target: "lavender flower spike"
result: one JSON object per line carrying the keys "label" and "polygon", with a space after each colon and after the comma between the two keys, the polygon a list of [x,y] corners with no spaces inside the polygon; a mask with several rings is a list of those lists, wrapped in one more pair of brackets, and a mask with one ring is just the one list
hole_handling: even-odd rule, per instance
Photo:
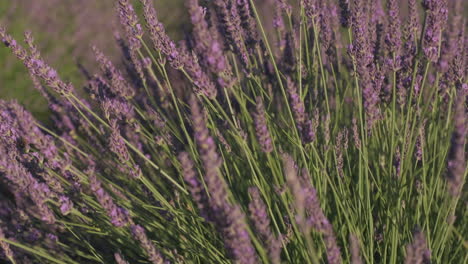
{"label": "lavender flower spike", "polygon": [[402,45],[401,26],[400,18],[399,13],[399,2],[396,0],[387,0],[387,5],[389,20],[389,26],[388,31],[385,37],[385,41],[387,45],[389,53],[398,56]]}
{"label": "lavender flower spike", "polygon": [[164,263],[164,259],[160,252],[158,251],[152,242],[147,236],[146,232],[142,226],[133,224],[131,227],[131,232],[135,239],[139,242],[141,246],[145,251],[151,263],[156,264],[162,264]]}
{"label": "lavender flower spike", "polygon": [[210,195],[209,203],[210,209],[210,219],[224,238],[224,244],[229,255],[236,263],[245,264],[257,263],[257,257],[248,233],[245,221],[245,216],[239,206],[230,204],[228,200],[227,191],[224,181],[219,173],[219,169],[222,161],[217,152],[215,143],[213,139],[209,134],[202,112],[195,96],[193,94],[189,101],[191,109],[196,141],[205,172],[205,181],[207,186],[207,190]]}
{"label": "lavender flower spike", "polygon": [[341,10],[340,15],[340,22],[343,27],[350,27],[351,23],[351,13],[349,0],[339,0],[339,6]]}
{"label": "lavender flower spike", "polygon": [[423,50],[425,55],[429,61],[433,62],[437,62],[439,55],[439,44],[441,40],[441,36],[443,28],[447,19],[447,5],[446,1],[442,0],[423,0],[423,6],[426,10],[426,29],[424,33],[423,40]]}
{"label": "lavender flower spike", "polygon": [[292,157],[287,154],[283,155],[284,170],[287,182],[292,194],[294,195],[294,203],[297,215],[296,216],[296,220],[303,234],[307,236],[309,233],[312,227],[323,234],[326,246],[328,263],[333,264],[337,264],[341,263],[341,254],[333,231],[333,227],[324,214],[320,206],[320,203],[316,193],[316,190],[311,186],[307,175],[303,175],[301,180],[297,175],[297,170],[296,165]]}
{"label": "lavender flower spike", "polygon": [[199,210],[202,217],[209,221],[210,220],[209,213],[209,200],[205,190],[200,182],[197,177],[197,175],[194,169],[194,165],[187,152],[182,152],[178,157],[180,163],[182,167],[184,179],[188,186],[190,193],[196,204]]}
{"label": "lavender flower spike", "polygon": [[284,173],[286,178],[286,181],[291,192],[294,196],[294,205],[296,212],[296,221],[304,234],[308,235],[310,228],[306,225],[305,216],[305,202],[306,200],[305,193],[301,185],[301,183],[298,177],[297,170],[297,166],[294,161],[292,157],[288,154],[283,154],[282,157],[284,169]]}
{"label": "lavender flower spike", "polygon": [[350,244],[351,262],[351,264],[363,264],[362,259],[360,255],[359,248],[359,243],[357,238],[354,234],[350,234],[349,238]]}
{"label": "lavender flower spike", "polygon": [[129,83],[124,79],[123,75],[113,64],[97,47],[93,46],[93,50],[95,54],[96,60],[100,66],[102,71],[110,82],[109,88],[114,95],[128,99],[133,97],[135,95],[135,91]]}
{"label": "lavender flower spike", "polygon": [[169,37],[166,33],[163,24],[159,22],[157,17],[156,12],[150,0],[140,0],[143,5],[143,11],[144,15],[149,31],[151,40],[152,40],[154,48],[158,51],[162,52],[166,56],[172,67],[177,68],[181,68],[183,65],[181,61],[180,55],[177,49],[175,44]]}
{"label": "lavender flower spike", "polygon": [[1,239],[4,239],[5,237],[5,235],[1,227],[0,227],[0,248],[2,249],[5,256],[14,263],[14,255],[12,250],[11,249],[10,245],[6,242],[2,240]]}
{"label": "lavender flower spike", "polygon": [[257,25],[255,20],[251,11],[250,1],[248,0],[236,0],[237,2],[237,8],[242,22],[241,23],[244,29],[244,36],[246,40],[246,45],[251,49],[255,47],[258,44],[259,40],[259,36],[257,30]]}
{"label": "lavender flower spike", "polygon": [[41,59],[36,59],[28,55],[25,49],[14,40],[11,36],[7,34],[4,28],[0,27],[0,37],[5,45],[10,48],[17,58],[22,61],[32,74],[36,75],[42,79],[59,94],[64,94],[64,95],[73,93],[74,87],[70,83],[66,83],[61,80],[58,75],[56,71],[48,65]]}
{"label": "lavender flower spike", "polygon": [[129,221],[128,212],[124,209],[116,205],[111,196],[104,190],[100,181],[98,180],[93,167],[90,167],[87,171],[89,179],[89,184],[90,188],[93,192],[97,199],[99,203],[107,213],[111,220],[111,222],[114,226],[119,227],[125,226]]}
{"label": "lavender flower spike", "polygon": [[309,143],[313,141],[315,137],[315,133],[314,132],[312,123],[307,114],[305,110],[305,106],[297,91],[297,88],[293,81],[289,78],[287,78],[287,91],[289,95],[290,99],[290,103],[298,131],[303,143]]}
{"label": "lavender flower spike", "polygon": [[333,227],[329,221],[326,217],[323,211],[320,206],[320,202],[317,196],[316,191],[310,184],[307,179],[303,180],[303,193],[305,193],[305,197],[306,211],[308,216],[307,220],[307,224],[311,226],[315,229],[323,234],[327,253],[327,257],[328,263],[333,264],[338,264],[342,262],[341,256],[340,249],[337,244],[336,238],[333,229]]}
{"label": "lavender flower spike", "polygon": [[203,8],[199,5],[198,0],[188,0],[187,5],[190,14],[193,27],[193,31],[195,40],[195,47],[198,51],[199,55],[203,57],[211,71],[217,74],[224,72],[227,68],[227,64],[222,50],[222,46],[217,39],[213,37],[211,33],[207,22],[205,18],[205,13]]}
{"label": "lavender flower spike", "polygon": [[255,230],[258,234],[260,239],[265,245],[271,262],[275,264],[280,264],[281,243],[279,239],[275,237],[271,230],[270,225],[270,219],[269,219],[266,206],[262,200],[259,191],[257,187],[253,187],[248,190],[252,198],[251,202],[249,204],[249,209],[251,216],[252,223],[254,224]]}
{"label": "lavender flower spike", "polygon": [[273,151],[273,146],[271,137],[268,128],[266,120],[265,111],[262,98],[257,96],[256,101],[257,103],[256,108],[256,112],[254,115],[255,126],[257,138],[260,144],[261,148],[264,153],[269,153]]}
{"label": "lavender flower spike", "polygon": [[119,253],[115,253],[114,256],[115,260],[117,264],[128,264],[128,263]]}
{"label": "lavender flower spike", "polygon": [[452,134],[451,144],[448,156],[448,172],[447,176],[449,192],[453,197],[459,196],[463,186],[463,177],[467,167],[465,146],[467,135],[467,117],[465,108],[466,96],[466,91],[461,88],[458,92],[458,96],[455,104],[454,117],[455,128]]}
{"label": "lavender flower spike", "polygon": [[213,2],[220,24],[221,30],[226,37],[226,46],[233,45],[235,53],[239,56],[242,63],[245,68],[247,68],[249,63],[249,57],[245,45],[243,41],[242,34],[241,20],[235,3],[228,3],[235,1],[218,0],[214,0]]}
{"label": "lavender flower spike", "polygon": [[142,38],[143,34],[143,31],[141,26],[138,21],[138,18],[135,11],[133,7],[130,3],[129,0],[119,0],[119,15],[121,22],[126,28],[127,34],[138,39]]}
{"label": "lavender flower spike", "polygon": [[430,259],[431,253],[427,246],[426,240],[424,234],[420,231],[416,231],[413,235],[413,242],[406,247],[406,253],[405,264],[417,264],[430,263]]}
{"label": "lavender flower spike", "polygon": [[109,146],[111,151],[116,154],[122,163],[127,163],[130,159],[130,155],[129,153],[123,137],[121,136],[120,132],[119,127],[116,120],[114,119],[112,120],[111,121],[111,134],[109,140]]}

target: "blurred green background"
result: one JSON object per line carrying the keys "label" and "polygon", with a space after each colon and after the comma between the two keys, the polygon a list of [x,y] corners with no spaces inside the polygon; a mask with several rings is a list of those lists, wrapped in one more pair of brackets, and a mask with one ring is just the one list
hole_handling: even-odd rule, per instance
{"label": "blurred green background", "polygon": [[[117,64],[120,62],[120,52],[114,40],[113,30],[119,29],[116,9],[118,1],[114,0],[0,0],[0,25],[5,26],[8,32],[22,44],[24,30],[32,30],[36,43],[46,61],[56,68],[62,78],[67,81],[72,81],[76,88],[82,87],[86,82],[77,65],[81,64],[93,72],[97,70],[91,46],[96,45]],[[38,118],[44,120],[47,114],[47,106],[45,101],[33,87],[26,69],[4,45],[0,45],[0,99],[16,99]],[[182,27],[188,16],[184,7],[180,8],[185,0],[161,0],[154,2],[160,20],[165,24],[170,35],[179,40]],[[142,11],[138,1],[134,1],[137,11]]]}

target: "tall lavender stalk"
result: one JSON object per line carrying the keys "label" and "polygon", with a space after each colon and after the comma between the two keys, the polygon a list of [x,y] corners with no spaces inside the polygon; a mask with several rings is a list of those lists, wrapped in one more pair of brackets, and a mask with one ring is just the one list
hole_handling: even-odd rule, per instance
{"label": "tall lavender stalk", "polygon": [[5,45],[11,49],[18,59],[22,61],[31,73],[37,76],[45,81],[50,87],[54,89],[57,93],[66,95],[70,94],[74,92],[74,87],[70,83],[66,83],[61,80],[58,75],[55,69],[54,69],[47,64],[41,59],[36,59],[28,54],[24,48],[20,45],[9,35],[8,35],[3,27],[0,27],[0,37]]}
{"label": "tall lavender stalk", "polygon": [[193,125],[195,132],[195,137],[198,148],[205,172],[204,178],[206,183],[208,193],[210,194],[209,202],[210,208],[210,219],[223,237],[225,247],[230,257],[234,259],[237,263],[245,264],[258,263],[257,257],[248,233],[244,214],[238,205],[231,204],[228,199],[226,184],[219,172],[220,166],[222,162],[217,152],[215,143],[208,130],[202,112],[195,96],[192,96],[189,103],[191,108]]}
{"label": "tall lavender stalk", "polygon": [[191,20],[193,27],[193,32],[195,40],[195,46],[201,58],[205,61],[207,65],[213,73],[219,74],[223,73],[227,68],[227,63],[223,53],[223,49],[221,45],[215,37],[211,34],[209,26],[205,18],[205,12],[203,8],[199,5],[198,0],[187,0],[187,5],[190,15]]}
{"label": "tall lavender stalk", "polygon": [[261,240],[265,245],[271,262],[275,264],[280,264],[281,243],[279,239],[274,236],[270,227],[270,220],[268,216],[267,209],[265,204],[262,200],[258,188],[253,187],[248,190],[252,198],[251,202],[249,204],[250,217],[253,224],[257,233],[258,233]]}
{"label": "tall lavender stalk", "polygon": [[350,234],[349,238],[350,244],[351,262],[351,264],[363,264],[362,259],[360,255],[359,244],[359,242],[357,238],[354,234]]}
{"label": "tall lavender stalk", "polygon": [[140,0],[143,5],[143,12],[154,48],[156,50],[162,53],[166,56],[168,60],[174,68],[179,68],[183,66],[183,62],[181,60],[179,52],[177,49],[175,44],[169,37],[166,33],[163,24],[159,22],[157,17],[156,12],[150,0]]}
{"label": "tall lavender stalk", "polygon": [[184,69],[187,73],[197,88],[195,92],[204,94],[210,98],[215,98],[217,93],[216,88],[205,71],[201,67],[195,56],[189,51],[182,48],[178,49],[173,41],[169,37],[165,31],[163,24],[159,22],[154,8],[150,0],[140,0],[143,5],[143,11],[153,45],[155,50],[164,54],[173,68],[180,69]]}
{"label": "tall lavender stalk", "polygon": [[256,113],[254,113],[254,117],[255,127],[257,138],[260,144],[261,148],[264,153],[269,153],[273,151],[273,146],[271,137],[268,129],[265,110],[262,98],[257,96],[256,100],[257,104],[256,105]]}
{"label": "tall lavender stalk", "polygon": [[200,212],[201,216],[210,221],[210,208],[209,199],[207,194],[202,184],[197,177],[197,174],[194,168],[194,165],[187,152],[182,152],[178,157],[180,163],[181,163],[184,179],[188,186],[189,191],[197,206]]}
{"label": "tall lavender stalk", "polygon": [[114,255],[115,260],[117,264],[128,264],[128,262],[120,255],[122,254],[116,253]]}
{"label": "tall lavender stalk", "polygon": [[340,14],[340,21],[342,26],[345,27],[350,27],[351,23],[351,6],[349,2],[351,2],[348,0],[339,0]]}
{"label": "tall lavender stalk", "polygon": [[6,239],[4,232],[0,226],[0,247],[3,251],[3,253],[6,257],[8,259],[13,263],[15,263],[14,253],[13,252],[9,244],[1,239]]}
{"label": "tall lavender stalk", "polygon": [[129,43],[129,48],[130,58],[140,79],[144,82],[146,82],[142,64],[141,60],[139,57],[139,53],[141,46],[141,40],[143,36],[143,31],[142,27],[139,22],[135,11],[133,7],[128,0],[119,0],[119,16],[121,24],[123,25],[126,32]]}
{"label": "tall lavender stalk", "polygon": [[427,247],[427,243],[424,234],[420,231],[416,231],[413,235],[413,242],[410,244],[406,246],[406,253],[405,264],[417,264],[430,263],[430,259],[431,253],[429,249]]}
{"label": "tall lavender stalk", "polygon": [[292,194],[294,195],[294,204],[297,215],[296,216],[296,220],[304,235],[308,236],[312,227],[323,235],[327,252],[327,257],[328,263],[335,264],[341,263],[341,256],[340,249],[337,244],[336,238],[334,234],[333,227],[324,214],[320,206],[320,202],[317,196],[316,191],[310,184],[306,174],[301,178],[298,177],[297,170],[297,166],[291,156],[284,154],[283,156],[284,170],[287,182]]}
{"label": "tall lavender stalk", "polygon": [[385,42],[386,42],[389,54],[397,58],[400,54],[402,42],[401,24],[399,12],[399,4],[397,0],[387,0],[388,18],[389,24],[387,32],[385,38]]}
{"label": "tall lavender stalk", "polygon": [[101,181],[97,178],[94,167],[90,166],[87,171],[89,182],[89,186],[99,203],[106,212],[111,221],[112,224],[117,227],[122,227],[128,224],[129,220],[130,221],[128,213],[126,210],[116,205],[113,199],[109,194],[103,187]]}
{"label": "tall lavender stalk", "polygon": [[220,30],[226,38],[225,43],[227,47],[232,46],[235,52],[240,58],[241,63],[243,64],[244,68],[248,69],[249,60],[249,56],[242,37],[243,31],[241,24],[241,21],[237,6],[234,2],[234,0],[227,1],[223,0],[214,0],[212,2],[215,8],[219,23]]}
{"label": "tall lavender stalk", "polygon": [[244,29],[244,37],[247,48],[254,49],[259,42],[259,37],[257,29],[257,25],[254,17],[251,11],[250,0],[235,0],[237,3],[237,7],[242,25]]}
{"label": "tall lavender stalk", "polygon": [[304,143],[308,143],[312,142],[315,138],[315,132],[313,129],[312,121],[310,119],[307,112],[305,110],[305,106],[303,101],[300,97],[297,91],[297,87],[295,83],[289,78],[287,80],[287,90],[290,99],[290,103],[294,117],[297,128],[300,136]]}
{"label": "tall lavender stalk", "polygon": [[132,224],[130,228],[133,236],[134,236],[135,240],[139,242],[141,247],[145,250],[149,260],[154,264],[161,264],[165,263],[164,258],[154,245],[152,241],[148,238],[145,229],[141,226],[136,224]]}
{"label": "tall lavender stalk", "polygon": [[447,18],[447,2],[444,0],[423,0],[423,6],[426,11],[426,25],[424,34],[423,39],[423,50],[425,55],[429,61],[433,62],[437,62],[439,55],[439,46],[440,48],[442,29],[443,31]]}
{"label": "tall lavender stalk", "polygon": [[349,51],[355,63],[357,73],[359,77],[359,86],[362,91],[362,96],[365,110],[367,116],[368,128],[371,128],[373,124],[376,120],[379,114],[378,102],[380,101],[379,96],[379,89],[372,82],[372,76],[376,71],[373,62],[374,58],[370,42],[368,36],[369,29],[368,27],[365,2],[364,0],[357,0],[353,6],[352,15],[352,23],[353,41],[349,48]]}
{"label": "tall lavender stalk", "polygon": [[311,226],[315,229],[323,234],[326,248],[327,252],[327,257],[328,263],[332,264],[336,264],[341,263],[341,256],[340,249],[338,246],[334,232],[333,227],[329,221],[324,214],[320,206],[320,202],[317,196],[316,191],[308,182],[304,183],[303,191],[306,197],[306,212],[308,216],[307,220],[307,224]]}
{"label": "tall lavender stalk", "polygon": [[454,119],[455,128],[452,134],[451,144],[448,156],[448,171],[447,176],[449,192],[453,197],[458,197],[463,187],[463,179],[467,167],[465,146],[467,134],[467,117],[465,103],[466,105],[466,91],[460,90],[456,99],[453,119]]}

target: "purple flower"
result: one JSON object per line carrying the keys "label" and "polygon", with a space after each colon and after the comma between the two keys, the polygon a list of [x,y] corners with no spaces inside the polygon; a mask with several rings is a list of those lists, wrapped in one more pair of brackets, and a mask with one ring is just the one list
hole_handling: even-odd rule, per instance
{"label": "purple flower", "polygon": [[362,259],[360,255],[359,242],[357,238],[354,234],[350,234],[349,236],[349,240],[351,257],[351,264],[363,264]]}
{"label": "purple flower", "polygon": [[197,174],[194,169],[194,165],[187,152],[182,152],[178,157],[180,163],[182,167],[182,173],[191,195],[200,211],[202,218],[203,216],[206,220],[210,220],[209,213],[210,208],[209,207],[209,200],[206,192],[203,186],[197,178]]}
{"label": "purple flower", "polygon": [[332,26],[332,22],[331,24],[332,18],[330,12],[331,11],[330,7],[331,6],[324,3],[323,2],[321,8],[320,6],[319,20],[319,24],[320,28],[319,30],[321,47],[323,52],[326,52],[328,55],[330,52],[334,47],[333,43],[334,41],[334,36]]}
{"label": "purple flower", "polygon": [[[207,191],[210,195],[209,202],[210,211],[209,220],[213,222],[217,230],[223,236],[225,248],[227,249],[229,256],[237,262],[242,264],[257,263],[257,257],[248,233],[244,214],[238,205],[231,205],[228,200],[226,184],[219,172],[222,161],[216,150],[216,146],[213,139],[210,135],[203,116],[202,112],[195,96],[193,94],[189,102],[191,108],[193,124],[193,128],[195,131],[195,138],[205,172],[204,179],[207,187]],[[198,183],[191,181],[192,186],[198,187]],[[193,180],[192,176],[189,180]]]}
{"label": "purple flower", "polygon": [[463,47],[463,38],[466,28],[463,20],[464,8],[462,0],[456,0],[452,1],[447,1],[449,6],[452,14],[450,23],[441,47],[441,55],[437,64],[439,72],[445,73],[449,68],[449,64],[454,60],[456,56]]}
{"label": "purple flower", "polygon": [[59,200],[61,204],[60,207],[60,209],[63,215],[65,215],[69,214],[73,207],[73,203],[72,202],[69,198],[65,196],[61,196]]}
{"label": "purple flower", "polygon": [[232,45],[234,49],[236,55],[240,56],[241,64],[247,69],[249,62],[249,56],[242,37],[243,31],[241,24],[241,20],[239,14],[237,6],[235,3],[230,3],[236,0],[227,1],[223,0],[214,0],[213,3],[214,4],[219,23],[219,27],[226,38],[226,47]]}
{"label": "purple flower", "polygon": [[[14,255],[12,250],[11,249],[10,244],[2,240],[0,240],[0,247],[3,251],[6,257],[14,263]],[[0,239],[4,239],[6,238],[1,226],[0,227]]]}
{"label": "purple flower", "polygon": [[287,78],[287,91],[289,95],[290,100],[290,104],[294,117],[297,129],[302,140],[304,144],[312,142],[315,138],[315,133],[312,122],[309,118],[305,110],[305,106],[297,91],[297,88],[294,82],[289,78]]}
{"label": "purple flower", "polygon": [[119,17],[121,22],[124,26],[126,30],[128,35],[138,39],[142,38],[143,34],[143,31],[141,26],[138,21],[138,18],[135,11],[133,7],[130,3],[129,0],[119,0]]}
{"label": "purple flower", "polygon": [[389,23],[387,33],[385,37],[385,41],[387,45],[389,54],[394,54],[394,56],[398,56],[401,48],[402,42],[401,29],[401,25],[399,13],[399,2],[396,0],[388,0],[387,3],[388,15],[388,19]]}
{"label": "purple flower", "polygon": [[169,37],[166,33],[163,24],[159,22],[157,17],[156,12],[150,0],[140,0],[143,5],[143,11],[144,15],[153,45],[156,50],[161,52],[166,56],[172,67],[179,68],[183,66],[179,53],[173,41]]}
{"label": "purple flower", "polygon": [[203,165],[205,172],[205,179],[210,195],[210,200],[217,206],[222,206],[227,200],[227,195],[224,184],[218,171],[222,162],[222,161],[217,152],[215,143],[213,139],[210,135],[203,116],[202,112],[195,96],[192,96],[189,103],[191,108],[193,124],[193,128],[195,132],[195,138]]}
{"label": "purple flower", "polygon": [[125,226],[130,220],[128,214],[126,210],[117,206],[110,195],[103,189],[102,184],[97,178],[94,167],[90,166],[86,172],[88,174],[89,184],[90,189],[92,190],[99,203],[103,208],[106,212],[108,216],[111,220],[111,222],[114,226],[119,227]]}
{"label": "purple flower", "polygon": [[130,153],[129,153],[125,142],[123,137],[121,136],[120,132],[119,127],[116,120],[114,119],[115,120],[111,120],[111,134],[109,138],[109,146],[111,151],[116,154],[121,162],[124,163],[128,162],[130,159]]}
{"label": "purple flower", "polygon": [[466,99],[466,91],[460,90],[458,92],[454,108],[454,116],[453,116],[455,128],[452,134],[451,143],[448,155],[448,169],[447,176],[449,192],[453,197],[459,196],[463,186],[463,177],[465,173],[467,165],[466,160],[466,152],[464,147],[466,142],[467,132],[467,117],[465,105]]}
{"label": "purple flower", "polygon": [[320,10],[320,7],[318,2],[316,1],[318,0],[301,0],[301,4],[303,7],[305,11],[306,16],[311,20],[313,19],[315,20],[319,14]]}
{"label": "purple flower", "polygon": [[122,254],[116,253],[114,255],[115,260],[117,264],[128,264],[128,262],[120,255]]}
{"label": "purple flower", "polygon": [[339,0],[339,5],[341,10],[340,15],[340,21],[342,26],[345,27],[350,27],[351,21],[351,10],[349,0]]}
{"label": "purple flower", "polygon": [[148,257],[149,260],[154,264],[162,264],[166,262],[164,262],[164,258],[162,255],[156,248],[150,239],[148,238],[144,228],[142,226],[138,225],[132,224],[130,228],[133,236],[135,240],[137,240],[140,244],[140,245],[146,253]]}
{"label": "purple flower", "polygon": [[5,28],[1,27],[0,28],[0,37],[5,46],[10,48],[15,56],[20,60],[24,62],[26,61],[28,56],[27,52],[22,46],[17,43],[15,39],[14,39],[8,34],[6,32]]}
{"label": "purple flower", "polygon": [[183,63],[183,67],[186,71],[192,80],[195,86],[196,90],[195,90],[197,94],[203,94],[209,98],[212,99],[216,98],[217,92],[216,88],[214,84],[206,72],[202,68],[196,56],[191,52],[189,52],[185,46],[181,46],[180,55],[182,63]]}
{"label": "purple flower", "polygon": [[410,244],[406,246],[406,253],[405,264],[417,264],[430,263],[431,252],[430,251],[427,247],[426,239],[425,238],[424,234],[420,231],[415,231],[413,234],[413,242]]}
{"label": "purple flower", "polygon": [[266,247],[271,262],[276,264],[280,264],[281,243],[280,239],[276,238],[272,232],[270,225],[270,220],[268,215],[266,206],[262,200],[258,189],[259,188],[253,187],[249,189],[249,191],[252,200],[249,204],[250,218],[260,239]]}
{"label": "purple flower", "polygon": [[210,31],[207,21],[205,19],[205,10],[199,5],[198,0],[189,0],[187,4],[191,18],[192,24],[194,28],[193,32],[195,40],[195,46],[201,58],[206,60],[207,64],[211,71],[217,74],[224,72],[227,68],[227,63],[224,57],[223,51],[222,47],[216,38],[214,38]]}
{"label": "purple flower", "polygon": [[341,263],[341,256],[340,249],[337,244],[336,238],[334,234],[333,228],[331,224],[324,214],[320,206],[320,202],[317,196],[316,191],[309,183],[308,179],[305,179],[303,190],[303,192],[305,195],[306,212],[308,216],[305,222],[316,230],[323,234],[324,238],[325,246],[326,246],[328,263],[332,264],[336,264]]}
{"label": "purple flower", "polygon": [[129,99],[135,95],[135,91],[131,85],[125,80],[121,72],[117,70],[111,61],[107,58],[105,56],[97,47],[93,46],[93,49],[95,53],[96,60],[99,64],[107,79],[110,81],[110,85],[107,86],[110,92],[112,92],[114,95]]}
{"label": "purple flower", "polygon": [[302,230],[301,230],[304,234],[308,234],[310,230],[306,224],[305,217],[305,204],[306,198],[305,193],[302,187],[302,185],[298,177],[297,166],[294,161],[292,157],[288,154],[283,154],[282,156],[283,164],[283,168],[287,184],[290,190],[294,197],[294,206],[296,213],[296,221]]}
{"label": "purple flower", "polygon": [[441,35],[447,19],[447,11],[446,1],[442,0],[423,0],[423,6],[426,10],[426,25],[424,34],[423,39],[423,50],[425,55],[429,61],[433,62],[437,62],[439,55],[439,46],[441,39]]}
{"label": "purple flower", "polygon": [[250,2],[249,0],[234,0],[237,1],[237,9],[239,13],[241,24],[244,29],[244,37],[246,45],[249,48],[253,50],[258,43],[259,39],[256,22],[251,11]]}
{"label": "purple flower", "polygon": [[[283,154],[284,172],[286,175],[286,180],[294,199],[294,205],[297,213],[296,220],[304,235],[309,235],[310,229],[313,228],[323,234],[327,253],[328,263],[341,263],[341,254],[334,234],[333,227],[324,214],[321,208],[315,189],[311,186],[308,174],[304,173],[301,179],[298,177],[296,165],[292,157],[287,154]],[[308,172],[305,169],[304,172]]]}
{"label": "purple flower", "polygon": [[273,151],[273,146],[271,137],[269,132],[268,129],[265,110],[264,108],[263,101],[261,97],[257,97],[256,100],[256,114],[255,112],[253,116],[254,116],[255,126],[257,138],[260,144],[261,148],[264,153],[269,153]]}
{"label": "purple flower", "polygon": [[0,37],[6,46],[10,48],[15,56],[23,62],[28,69],[32,74],[37,76],[42,79],[52,88],[59,94],[70,94],[74,92],[74,87],[70,83],[66,83],[61,80],[58,76],[55,70],[41,60],[41,58],[34,58],[37,57],[37,53],[33,56],[29,56],[24,48],[18,44],[11,36],[7,34],[4,28],[0,27]]}
{"label": "purple flower", "polygon": [[343,153],[347,148],[347,143],[348,131],[345,127],[345,129],[339,132],[336,138],[335,146],[336,164],[339,176],[343,179],[344,178],[343,165]]}

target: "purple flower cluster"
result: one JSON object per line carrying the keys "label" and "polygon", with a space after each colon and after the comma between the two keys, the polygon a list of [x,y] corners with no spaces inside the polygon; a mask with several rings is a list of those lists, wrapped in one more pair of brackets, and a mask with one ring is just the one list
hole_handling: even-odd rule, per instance
{"label": "purple flower cluster", "polygon": [[279,239],[275,237],[270,228],[270,220],[268,215],[266,206],[262,200],[260,196],[260,191],[256,188],[253,187],[249,189],[252,200],[249,205],[250,217],[254,225],[256,231],[263,242],[268,251],[268,255],[272,263],[276,264],[280,263],[281,243]]}
{"label": "purple flower cluster", "polygon": [[95,168],[91,167],[87,171],[89,182],[90,190],[92,190],[98,201],[105,210],[107,214],[111,219],[111,223],[117,227],[121,227],[126,225],[130,221],[129,219],[128,212],[124,209],[116,205],[113,199],[106,190],[104,190],[101,183],[97,178]]}
{"label": "purple flower cluster", "polygon": [[264,153],[269,153],[273,151],[273,146],[271,137],[268,129],[267,122],[265,114],[265,111],[262,98],[257,96],[256,101],[257,103],[256,108],[256,112],[254,115],[255,126],[257,138],[260,144],[261,148]]}
{"label": "purple flower cluster", "polygon": [[310,184],[308,174],[306,173],[299,179],[297,172],[297,166],[291,156],[284,154],[283,157],[284,167],[284,171],[286,175],[286,179],[291,192],[294,196],[294,203],[297,214],[296,219],[304,235],[309,235],[311,228],[323,234],[327,252],[328,263],[341,263],[341,256],[340,249],[337,244],[336,238],[331,224],[324,214],[320,206],[316,191]]}
{"label": "purple flower cluster", "polygon": [[463,179],[467,166],[465,145],[468,132],[467,125],[466,100],[467,88],[464,90],[460,90],[455,104],[454,115],[453,117],[455,126],[454,130],[452,134],[451,144],[448,156],[448,172],[447,177],[450,194],[455,197],[458,197],[463,187]]}
{"label": "purple flower cluster", "polygon": [[425,236],[421,231],[416,231],[413,235],[413,241],[412,243],[407,245],[406,249],[406,253],[405,264],[416,263],[421,264],[426,263],[430,263],[431,253],[429,249],[427,248],[427,244]]}
{"label": "purple flower cluster", "polygon": [[148,256],[148,259],[154,264],[161,264],[166,263],[164,260],[163,256],[161,254],[156,248],[152,242],[147,236],[145,229],[141,226],[140,225],[132,224],[131,226],[131,230],[133,237],[134,235],[135,240],[139,242],[141,246],[145,251]]}
{"label": "purple flower cluster", "polygon": [[[80,65],[87,86],[77,89],[46,62],[30,32],[24,34],[24,47],[0,27],[1,41],[26,67],[36,90],[46,99],[51,117],[43,123],[14,101],[0,101],[0,262],[41,263],[54,260],[61,263],[241,263],[359,263],[389,259],[409,263],[425,263],[432,259],[463,259],[460,247],[449,233],[439,237],[448,228],[459,229],[463,206],[454,206],[462,197],[466,171],[467,38],[461,0],[423,0],[424,24],[420,24],[418,1],[408,0],[406,9],[398,0],[348,1],[303,0],[297,3],[281,0],[186,0],[188,26],[177,42],[171,38],[156,13],[152,0],[118,0],[117,11],[123,34],[115,32],[114,37],[123,55],[119,64],[109,49],[91,46],[99,71],[95,73]],[[419,219],[412,214],[418,211],[433,236],[427,244],[422,232],[409,233]],[[431,220],[434,208],[451,217],[448,222]],[[445,177],[446,184],[438,185],[428,176]],[[423,202],[428,194],[433,198],[429,207]],[[396,250],[411,240],[405,250]],[[140,9],[146,25],[140,23]],[[392,232],[398,239],[386,239]]]}
{"label": "purple flower cluster", "polygon": [[[225,247],[229,255],[239,263],[247,264],[252,263],[257,263],[257,257],[248,233],[244,214],[239,206],[231,204],[228,200],[228,196],[226,184],[219,173],[221,162],[222,162],[216,150],[216,146],[213,139],[210,135],[198,102],[195,96],[190,97],[190,104],[196,141],[204,169],[204,178],[207,188],[206,190],[210,196],[208,202],[208,220],[214,223],[216,229],[220,232],[224,239]],[[204,208],[206,199],[199,189],[200,185],[194,177],[189,171],[185,176],[192,188],[191,192],[196,194],[195,199],[199,203],[198,208]]]}
{"label": "purple flower cluster", "polygon": [[425,55],[429,60],[436,63],[439,57],[439,52],[441,40],[442,31],[446,23],[448,10],[447,7],[447,1],[443,0],[423,0],[423,6],[426,11],[426,26],[423,38],[423,50]]}

